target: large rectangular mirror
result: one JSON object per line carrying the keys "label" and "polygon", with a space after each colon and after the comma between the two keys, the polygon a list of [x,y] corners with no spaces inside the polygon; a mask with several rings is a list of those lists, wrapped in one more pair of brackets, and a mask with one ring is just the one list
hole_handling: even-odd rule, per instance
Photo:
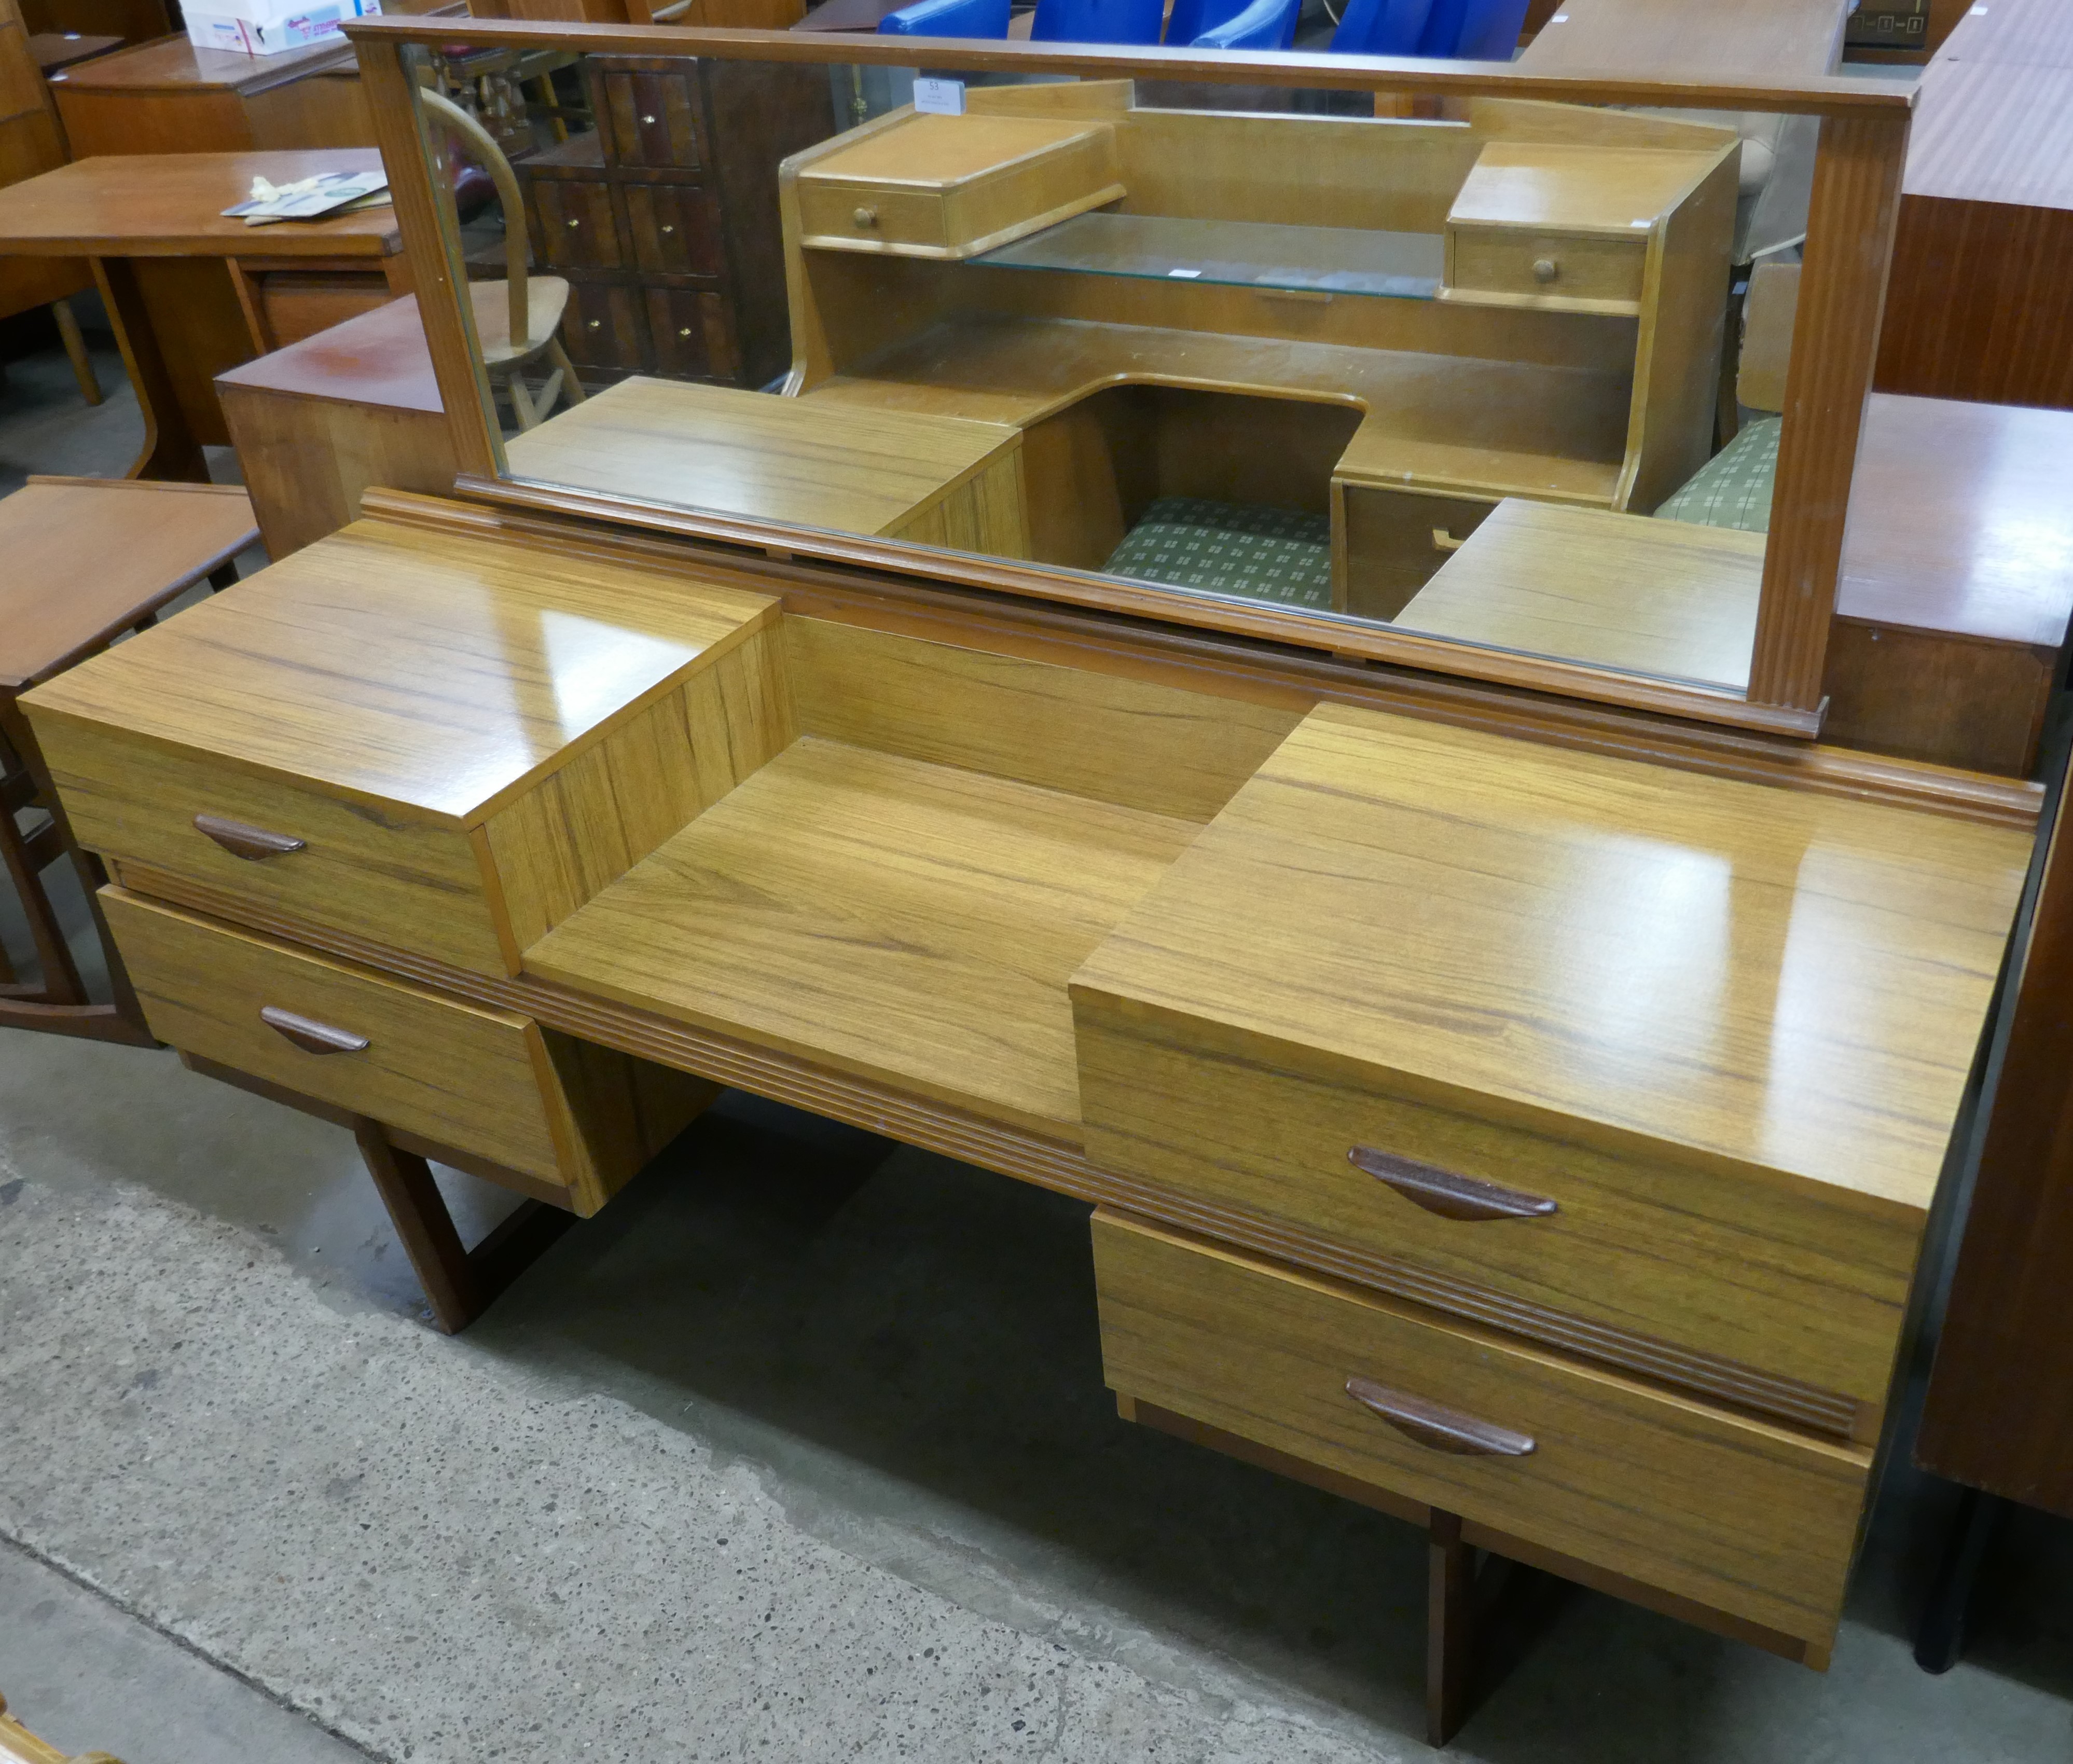
{"label": "large rectangular mirror", "polygon": [[1076,74],[1063,46],[790,38],[781,60],[745,34],[558,32],[537,44],[504,25],[407,52],[418,126],[497,478],[732,539],[787,532],[799,550],[911,567],[1134,612],[1610,699],[1681,705],[1733,720],[1769,703],[1776,725],[1813,732],[1817,707],[1752,687],[1821,117],[1803,94],[1795,110],[1700,110],[1508,95],[1501,68],[1463,93],[1458,63],[1373,91],[1291,83],[1320,56],[1196,58],[1168,77]]}

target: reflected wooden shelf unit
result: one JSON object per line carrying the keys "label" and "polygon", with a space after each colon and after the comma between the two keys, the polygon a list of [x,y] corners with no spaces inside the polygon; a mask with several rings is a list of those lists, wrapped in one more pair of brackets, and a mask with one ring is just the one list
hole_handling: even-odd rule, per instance
{"label": "reflected wooden shelf unit", "polygon": [[571,473],[606,471],[622,494],[664,504],[696,493],[730,514],[862,534],[888,534],[1021,554],[1020,434],[1005,425],[884,410],[820,411],[763,394],[637,377],[627,380],[507,443],[517,469],[554,482]]}
{"label": "reflected wooden shelf unit", "polygon": [[1733,687],[1745,686],[1760,596],[1764,546],[1762,534],[1509,499],[1498,504],[1395,616],[1407,629],[1531,653],[1572,657],[1605,666]]}

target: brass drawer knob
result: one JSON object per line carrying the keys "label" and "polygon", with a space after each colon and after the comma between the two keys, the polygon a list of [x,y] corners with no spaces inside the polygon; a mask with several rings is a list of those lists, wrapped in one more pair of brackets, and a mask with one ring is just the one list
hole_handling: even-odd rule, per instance
{"label": "brass drawer knob", "polygon": [[680,338],[687,339],[693,334],[690,327],[683,327],[679,328],[677,334]]}
{"label": "brass drawer knob", "polygon": [[866,205],[856,208],[853,213],[853,221],[857,227],[866,229],[875,226],[878,221],[875,208]]}
{"label": "brass drawer knob", "polygon": [[586,328],[591,331],[596,331],[601,328],[601,320],[594,319],[587,322]]}
{"label": "brass drawer knob", "polygon": [[670,224],[664,224],[660,229],[661,233],[666,236],[672,234],[674,230],[674,225]]}
{"label": "brass drawer knob", "polygon": [[566,224],[567,227],[573,229],[580,226],[580,219],[573,217],[567,220]]}
{"label": "brass drawer knob", "polygon": [[1556,260],[1551,258],[1541,258],[1535,260],[1531,266],[1532,273],[1536,282],[1544,284],[1554,282],[1559,276],[1559,266]]}
{"label": "brass drawer knob", "polygon": [[260,1009],[261,1020],[295,1046],[315,1056],[365,1052],[370,1045],[368,1037],[269,1005]]}
{"label": "brass drawer knob", "polygon": [[645,126],[653,126],[657,119],[653,114],[643,114],[641,118],[641,123]]}
{"label": "brass drawer knob", "polygon": [[1453,1455],[1521,1457],[1532,1455],[1537,1449],[1534,1438],[1386,1387],[1356,1375],[1346,1379],[1346,1395],[1418,1445]]}
{"label": "brass drawer knob", "polygon": [[232,855],[243,859],[256,862],[305,850],[307,843],[299,838],[276,833],[233,820],[208,814],[195,815],[192,823],[196,829]]}
{"label": "brass drawer knob", "polygon": [[1560,1210],[1556,1201],[1373,1148],[1356,1145],[1348,1152],[1348,1161],[1426,1210],[1446,1218],[1466,1222],[1552,1217]]}

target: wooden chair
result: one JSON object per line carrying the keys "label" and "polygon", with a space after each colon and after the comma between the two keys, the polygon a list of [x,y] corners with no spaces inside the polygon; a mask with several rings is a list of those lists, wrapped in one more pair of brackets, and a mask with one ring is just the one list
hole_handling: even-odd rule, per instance
{"label": "wooden chair", "polygon": [[5,1696],[0,1696],[0,1759],[16,1761],[16,1764],[121,1764],[109,1754],[97,1751],[69,1757],[39,1738],[8,1712]]}
{"label": "wooden chair", "polygon": [[[15,0],[0,0],[0,183],[19,181],[62,165],[67,158],[56,112]],[[0,319],[48,306],[84,398],[89,405],[99,405],[104,398],[69,299],[93,286],[91,270],[84,261],[0,258]]]}
{"label": "wooden chair", "polygon": [[[97,859],[77,847],[19,700],[22,693],[105,649],[122,634],[150,625],[167,604],[205,576],[219,587],[233,579],[230,560],[258,536],[248,497],[237,488],[141,480],[32,477],[24,488],[0,501],[0,554],[8,563],[0,582],[0,858],[23,908],[41,973],[35,982],[21,980],[0,951],[0,1024],[144,1045],[153,1044],[101,917],[95,891],[106,878]],[[89,999],[42,876],[52,864],[67,857],[75,864],[105,953],[114,999],[101,1004]],[[21,817],[37,813],[43,818],[25,832]]]}
{"label": "wooden chair", "polygon": [[[471,284],[473,315],[483,364],[493,381],[504,384],[520,428],[530,430],[552,410],[558,396],[573,405],[586,396],[557,332],[569,296],[569,284],[563,278],[530,274],[523,198],[510,163],[480,121],[437,92],[422,89],[419,95],[427,120],[460,138],[494,180],[505,215],[506,280]],[[553,372],[537,392],[526,385],[522,370],[543,357]]]}

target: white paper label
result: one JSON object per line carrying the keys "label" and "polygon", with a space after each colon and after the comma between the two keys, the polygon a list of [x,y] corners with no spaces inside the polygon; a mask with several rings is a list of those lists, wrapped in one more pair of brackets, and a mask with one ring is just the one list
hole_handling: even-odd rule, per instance
{"label": "white paper label", "polygon": [[917,78],[913,89],[915,111],[921,113],[949,115],[965,114],[966,86],[962,80],[938,78]]}
{"label": "white paper label", "polygon": [[1168,276],[1173,278],[1196,278],[1200,277],[1201,271],[1198,269],[1176,268],[1168,270]]}

